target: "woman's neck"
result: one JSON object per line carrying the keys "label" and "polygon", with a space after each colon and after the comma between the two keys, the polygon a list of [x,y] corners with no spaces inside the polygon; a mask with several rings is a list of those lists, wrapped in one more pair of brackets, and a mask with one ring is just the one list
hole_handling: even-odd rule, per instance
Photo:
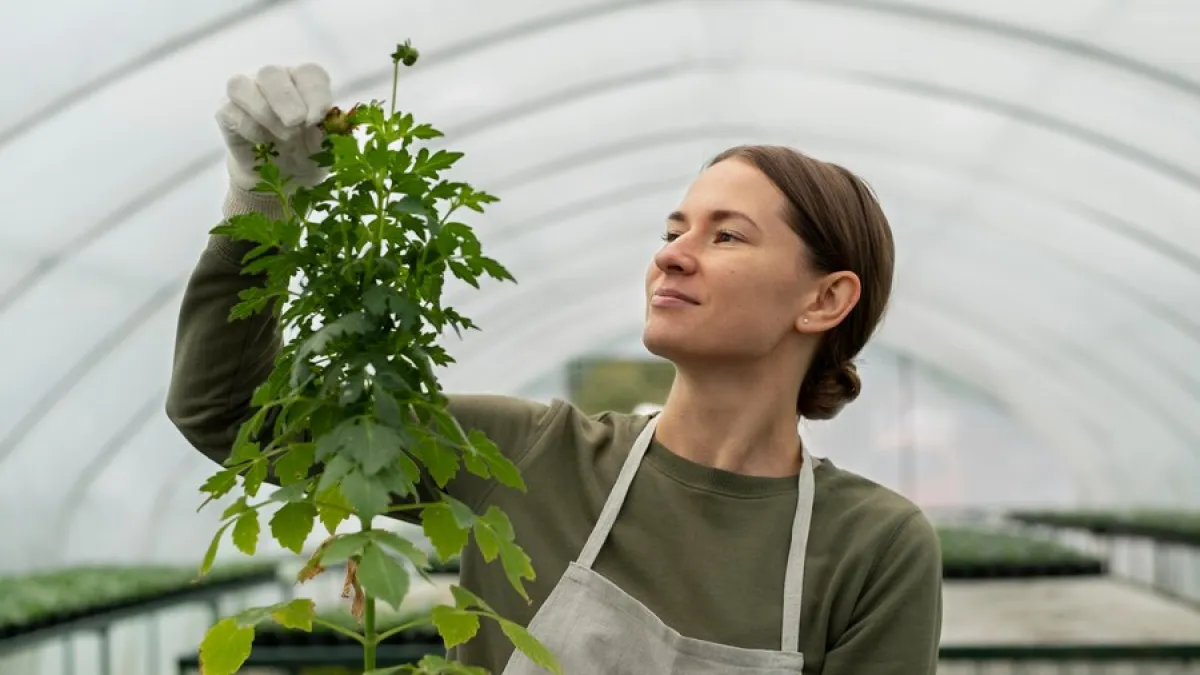
{"label": "woman's neck", "polygon": [[699,464],[735,473],[774,477],[794,475],[799,471],[801,460],[796,403],[797,381],[781,377],[778,369],[746,367],[723,369],[709,366],[693,371],[678,367],[675,380],[659,418],[655,438],[673,453]]}

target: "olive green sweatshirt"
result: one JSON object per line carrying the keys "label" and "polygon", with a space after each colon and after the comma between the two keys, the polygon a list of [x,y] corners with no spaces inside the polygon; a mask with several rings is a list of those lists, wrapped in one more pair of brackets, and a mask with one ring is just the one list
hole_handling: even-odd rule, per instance
{"label": "olive green sweatshirt", "polygon": [[[797,479],[750,477],[694,464],[655,442],[650,448],[594,569],[654,611],[664,622],[686,636],[746,648],[780,648],[784,571],[797,494]],[[941,624],[941,556],[936,532],[920,510],[906,499],[825,459],[815,465],[815,502],[803,590],[801,640],[806,675],[923,675],[935,672]],[[526,625],[586,540],[634,440],[648,418],[629,414],[586,415],[568,403],[541,404],[502,395],[451,396],[451,411],[464,428],[483,430],[521,470],[529,491],[524,493],[471,478],[452,483],[451,493],[481,512],[495,503],[511,517],[519,543],[532,559],[538,578],[526,586],[534,603],[528,604],[512,589],[499,563],[485,564],[472,542],[462,556],[461,582],[507,617]],[[256,280],[239,272],[240,251],[227,240],[213,236],[194,270],[182,302],[167,412],[187,441],[217,463],[227,457],[240,422],[249,416],[252,390],[269,374],[281,338],[269,316],[229,323],[226,319],[239,291]],[[493,623],[485,621],[480,634],[453,654],[457,659],[501,673],[513,647]]]}

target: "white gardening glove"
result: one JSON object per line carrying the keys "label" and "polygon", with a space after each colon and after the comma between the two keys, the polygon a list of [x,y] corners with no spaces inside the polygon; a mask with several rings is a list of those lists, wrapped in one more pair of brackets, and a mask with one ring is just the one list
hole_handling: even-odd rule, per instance
{"label": "white gardening glove", "polygon": [[320,65],[307,64],[296,67],[265,66],[253,79],[244,75],[235,75],[227,83],[227,100],[218,110],[216,118],[228,148],[227,166],[230,178],[230,187],[223,210],[225,217],[256,211],[279,217],[281,212],[275,196],[249,192],[260,181],[256,170],[255,143],[272,142],[278,154],[274,159],[282,174],[291,177],[289,185],[312,186],[323,181],[328,172],[310,159],[320,150],[325,135],[319,124],[333,104],[330,77]]}

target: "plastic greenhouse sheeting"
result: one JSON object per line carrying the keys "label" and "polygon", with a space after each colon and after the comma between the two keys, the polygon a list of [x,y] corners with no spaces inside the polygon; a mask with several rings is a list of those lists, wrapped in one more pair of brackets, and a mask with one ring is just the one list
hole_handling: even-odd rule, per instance
{"label": "plastic greenhouse sheeting", "polygon": [[[208,540],[213,514],[195,515],[196,488],[213,467],[185,445],[161,412],[180,292],[219,210],[225,183],[221,143],[212,119],[228,76],[270,63],[320,62],[331,70],[341,103],[390,95],[390,49],[411,37],[423,58],[400,82],[402,104],[448,133],[444,145],[467,152],[459,172],[504,200],[476,225],[487,250],[511,268],[521,283],[451,290],[451,301],[485,329],[452,346],[461,363],[445,372],[448,389],[548,395],[554,376],[575,356],[635,342],[642,317],[642,274],[659,242],[661,222],[706,159],[731,143],[784,142],[853,168],[875,186],[894,224],[900,255],[894,305],[876,344],[880,355],[904,355],[991,398],[940,395],[935,406],[949,420],[991,418],[992,446],[954,436],[963,463],[976,463],[1021,443],[1027,473],[1061,469],[1069,485],[1046,483],[1045,499],[1200,504],[1191,476],[1200,475],[1200,304],[1200,229],[1200,135],[1193,119],[1200,100],[1200,5],[1165,2],[921,0],[514,0],[503,2],[365,0],[352,6],[315,0],[223,1],[167,8],[146,0],[7,4],[0,11],[6,37],[5,95],[0,115],[0,347],[9,357],[0,386],[0,512],[5,513],[0,572],[92,560],[195,560]],[[875,438],[855,436],[852,416],[893,417],[892,403],[861,404],[842,421],[814,428],[832,455]],[[863,455],[849,464],[887,478],[886,460]],[[889,380],[867,380],[866,401]]]}

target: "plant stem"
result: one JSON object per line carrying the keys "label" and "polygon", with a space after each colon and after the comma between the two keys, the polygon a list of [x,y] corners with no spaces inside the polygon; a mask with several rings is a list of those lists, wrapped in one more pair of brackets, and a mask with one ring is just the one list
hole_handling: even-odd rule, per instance
{"label": "plant stem", "polygon": [[[364,669],[368,672],[376,668],[376,649],[379,639],[376,633],[376,611],[375,598],[367,592],[365,599],[363,622],[364,628]],[[362,531],[367,532],[371,530],[371,524],[370,519],[362,518]]]}
{"label": "plant stem", "polygon": [[391,115],[395,115],[397,93],[398,73],[400,64],[398,60],[394,60],[394,67],[390,111]]}

